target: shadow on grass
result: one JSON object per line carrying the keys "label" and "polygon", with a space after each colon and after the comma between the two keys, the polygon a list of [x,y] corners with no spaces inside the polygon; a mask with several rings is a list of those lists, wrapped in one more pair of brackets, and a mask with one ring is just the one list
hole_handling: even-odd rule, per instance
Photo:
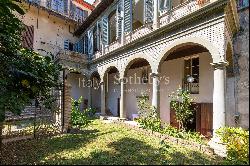
{"label": "shadow on grass", "polygon": [[99,136],[108,133],[100,133],[99,130],[87,130],[83,131],[79,134],[67,134],[54,137],[50,138],[51,139],[34,140],[30,140],[20,141],[9,143],[3,145],[3,160],[4,158],[3,164],[9,165],[10,164],[28,164],[37,163],[43,159],[51,154],[53,154],[66,150],[75,150],[79,148],[79,147],[83,147],[90,142]]}
{"label": "shadow on grass", "polygon": [[120,140],[109,144],[110,151],[96,151],[92,152],[88,158],[76,159],[68,160],[64,163],[71,164],[94,165],[161,165],[167,165],[171,164],[175,165],[192,164],[217,164],[211,161],[211,159],[205,158],[203,154],[195,151],[193,151],[189,154],[185,154],[185,152],[180,152],[176,149],[170,146],[170,150],[155,148],[139,140],[131,138],[124,138]]}

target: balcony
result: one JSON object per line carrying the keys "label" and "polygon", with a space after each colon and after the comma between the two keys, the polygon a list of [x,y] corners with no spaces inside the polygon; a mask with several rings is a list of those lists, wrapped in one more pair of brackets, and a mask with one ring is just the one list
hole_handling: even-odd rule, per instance
{"label": "balcony", "polygon": [[40,8],[48,11],[52,13],[49,14],[55,14],[53,15],[61,17],[60,16],[73,21],[78,22],[76,23],[80,24],[87,18],[85,17],[75,17],[75,13],[71,12],[69,8],[68,3],[67,5],[66,3],[67,7],[63,5],[66,5],[62,3],[66,2],[65,1],[61,1],[62,4],[57,4],[53,7],[52,4],[52,0],[26,0],[26,2],[34,6],[40,7]]}
{"label": "balcony", "polygon": [[[159,24],[159,28],[162,28],[170,24],[195,12],[211,3],[215,1],[207,0],[188,0],[183,3],[177,6],[170,10],[161,11],[159,14],[159,19],[158,17]],[[104,46],[104,50],[101,52],[99,52],[95,55],[94,55],[92,60],[95,60],[116,50],[124,46],[137,41],[147,35],[155,31],[153,28],[152,23],[148,24],[146,24],[139,28],[129,33],[125,34],[124,35],[124,41],[118,40],[110,44],[111,45]]]}
{"label": "balcony", "polygon": [[55,57],[55,62],[58,62],[62,64],[65,62],[67,62],[77,64],[86,64],[88,61],[88,59],[87,55],[79,53],[72,51],[64,50],[60,50],[56,56]]}

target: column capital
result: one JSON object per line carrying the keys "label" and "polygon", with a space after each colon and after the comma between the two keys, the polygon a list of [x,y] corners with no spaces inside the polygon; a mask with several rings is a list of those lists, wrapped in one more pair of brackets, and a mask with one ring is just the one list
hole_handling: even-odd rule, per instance
{"label": "column capital", "polygon": [[123,83],[127,80],[125,78],[120,78],[120,83]]}
{"label": "column capital", "polygon": [[225,66],[228,66],[228,62],[223,61],[219,61],[221,62],[209,63],[213,66],[214,70],[221,69],[219,70],[223,70],[227,67]]}
{"label": "column capital", "polygon": [[155,78],[159,77],[159,73],[150,73],[150,76],[154,78]]}

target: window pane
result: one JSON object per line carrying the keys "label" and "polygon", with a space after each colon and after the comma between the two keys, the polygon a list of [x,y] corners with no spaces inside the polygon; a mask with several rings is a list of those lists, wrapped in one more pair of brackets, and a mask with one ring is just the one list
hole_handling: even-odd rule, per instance
{"label": "window pane", "polygon": [[185,60],[184,63],[184,82],[187,82],[187,78],[191,75],[191,60],[189,59],[187,60]]}
{"label": "window pane", "polygon": [[192,60],[192,74],[195,79],[194,83],[199,83],[199,58],[195,58],[193,59]]}

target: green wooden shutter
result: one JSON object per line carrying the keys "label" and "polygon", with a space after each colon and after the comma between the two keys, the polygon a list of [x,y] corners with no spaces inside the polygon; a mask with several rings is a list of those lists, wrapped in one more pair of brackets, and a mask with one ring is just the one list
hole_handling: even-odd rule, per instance
{"label": "green wooden shutter", "polygon": [[149,23],[153,22],[153,12],[154,14],[153,9],[154,11],[153,4],[153,0],[145,0],[144,3],[144,17],[145,15],[144,19],[145,23]]}
{"label": "green wooden shutter", "polygon": [[109,41],[109,22],[107,21],[109,21],[107,16],[104,16],[102,19],[102,37],[103,41],[102,41],[104,45],[108,45]]}
{"label": "green wooden shutter", "polygon": [[117,5],[117,12],[116,10],[117,14],[116,13],[117,17],[117,26],[116,24],[117,28],[117,33],[116,31],[117,35],[116,33],[117,39],[120,39],[122,34],[122,18],[123,20],[122,15],[122,3],[120,0],[119,3]]}
{"label": "green wooden shutter", "polygon": [[72,1],[70,1],[70,16],[73,20],[75,15],[76,9],[75,3],[74,5],[72,2]]}
{"label": "green wooden shutter", "polygon": [[83,39],[80,39],[78,48],[80,53],[83,53]]}
{"label": "green wooden shutter", "polygon": [[127,32],[131,32],[132,30],[132,0],[123,0],[124,8],[124,31]]}
{"label": "green wooden shutter", "polygon": [[68,15],[68,0],[64,0],[64,14]]}
{"label": "green wooden shutter", "polygon": [[84,52],[87,56],[88,54],[88,35],[86,33],[84,36]]}
{"label": "green wooden shutter", "polygon": [[57,4],[58,6],[58,12],[62,14],[64,14],[64,0],[58,0]]}
{"label": "green wooden shutter", "polygon": [[89,55],[93,55],[93,30],[89,30],[88,33],[88,53]]}
{"label": "green wooden shutter", "polygon": [[65,40],[64,43],[64,50],[69,50],[69,40]]}
{"label": "green wooden shutter", "polygon": [[100,21],[97,21],[97,48],[100,52]]}

